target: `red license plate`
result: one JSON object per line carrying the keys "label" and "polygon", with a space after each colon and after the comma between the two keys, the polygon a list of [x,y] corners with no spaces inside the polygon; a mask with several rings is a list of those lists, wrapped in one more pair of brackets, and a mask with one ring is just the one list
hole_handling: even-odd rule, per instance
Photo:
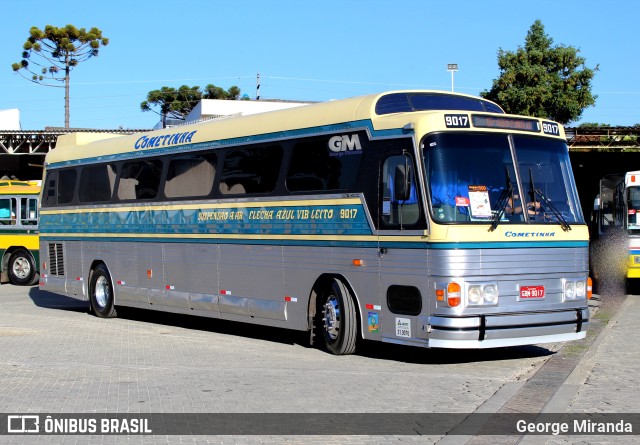
{"label": "red license plate", "polygon": [[520,286],[520,299],[530,300],[531,299],[543,299],[545,296],[545,291],[544,286]]}

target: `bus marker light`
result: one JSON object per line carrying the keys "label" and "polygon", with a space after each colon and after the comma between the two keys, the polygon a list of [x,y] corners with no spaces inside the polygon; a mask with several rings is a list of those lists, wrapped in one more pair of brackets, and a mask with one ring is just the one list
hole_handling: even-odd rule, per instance
{"label": "bus marker light", "polygon": [[222,291],[221,289],[219,293],[222,295],[231,295],[231,291],[225,290],[223,289]]}
{"label": "bus marker light", "polygon": [[82,277],[76,277],[76,281],[83,281]]}
{"label": "bus marker light", "polygon": [[591,277],[588,277],[587,280],[587,299],[591,299],[592,297],[592,281]]}
{"label": "bus marker light", "polygon": [[381,310],[381,306],[380,305],[366,304],[366,309],[371,310]]}
{"label": "bus marker light", "polygon": [[436,297],[437,301],[444,301],[444,297],[445,291],[442,289],[436,289]]}
{"label": "bus marker light", "polygon": [[170,285],[166,285],[166,289],[169,290],[174,290],[175,288],[174,286]]}
{"label": "bus marker light", "polygon": [[456,307],[460,305],[461,301],[461,288],[460,284],[454,282],[450,282],[447,287],[447,300],[450,307]]}
{"label": "bus marker light", "polygon": [[297,302],[297,297],[295,297],[285,296],[284,299],[287,302]]}
{"label": "bus marker light", "polygon": [[47,263],[45,262],[43,262],[42,265],[43,270],[46,270],[47,268]]}
{"label": "bus marker light", "polygon": [[118,285],[125,285],[125,281],[119,280],[117,282]]}
{"label": "bus marker light", "polygon": [[151,269],[148,269],[147,271],[147,275],[148,279],[151,279],[153,275],[153,273]]}
{"label": "bus marker light", "polygon": [[359,267],[364,265],[364,263],[362,259],[353,259],[352,264],[357,267]]}

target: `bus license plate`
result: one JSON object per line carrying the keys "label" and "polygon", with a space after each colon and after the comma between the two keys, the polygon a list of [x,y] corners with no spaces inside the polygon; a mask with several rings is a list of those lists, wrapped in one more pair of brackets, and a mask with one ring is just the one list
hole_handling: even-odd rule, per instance
{"label": "bus license plate", "polygon": [[545,291],[544,286],[520,286],[520,300],[543,299],[545,296]]}

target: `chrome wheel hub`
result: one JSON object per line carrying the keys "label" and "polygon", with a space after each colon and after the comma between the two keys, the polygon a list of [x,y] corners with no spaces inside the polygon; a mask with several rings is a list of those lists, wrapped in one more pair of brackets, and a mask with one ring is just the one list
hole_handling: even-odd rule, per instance
{"label": "chrome wheel hub", "polygon": [[324,329],[327,336],[330,340],[336,340],[339,335],[340,309],[337,298],[332,295],[327,299],[323,309]]}
{"label": "chrome wheel hub", "polygon": [[100,308],[106,307],[110,297],[110,290],[109,286],[108,281],[104,276],[100,276],[96,281],[95,286],[95,298],[96,302]]}
{"label": "chrome wheel hub", "polygon": [[15,276],[21,279],[24,279],[28,277],[31,271],[31,267],[29,262],[25,257],[20,257],[14,261],[12,269]]}

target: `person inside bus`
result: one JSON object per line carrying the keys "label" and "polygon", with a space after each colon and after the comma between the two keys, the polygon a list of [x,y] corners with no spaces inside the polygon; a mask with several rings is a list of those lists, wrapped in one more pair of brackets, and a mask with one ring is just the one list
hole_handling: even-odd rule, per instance
{"label": "person inside bus", "polygon": [[[505,213],[507,216],[511,215],[515,215],[522,214],[523,212],[522,202],[518,194],[514,194],[513,196],[508,198],[505,208]],[[541,202],[536,200],[535,202],[528,202],[526,205],[527,213],[530,217],[535,215],[542,214],[544,210],[541,207]]]}

